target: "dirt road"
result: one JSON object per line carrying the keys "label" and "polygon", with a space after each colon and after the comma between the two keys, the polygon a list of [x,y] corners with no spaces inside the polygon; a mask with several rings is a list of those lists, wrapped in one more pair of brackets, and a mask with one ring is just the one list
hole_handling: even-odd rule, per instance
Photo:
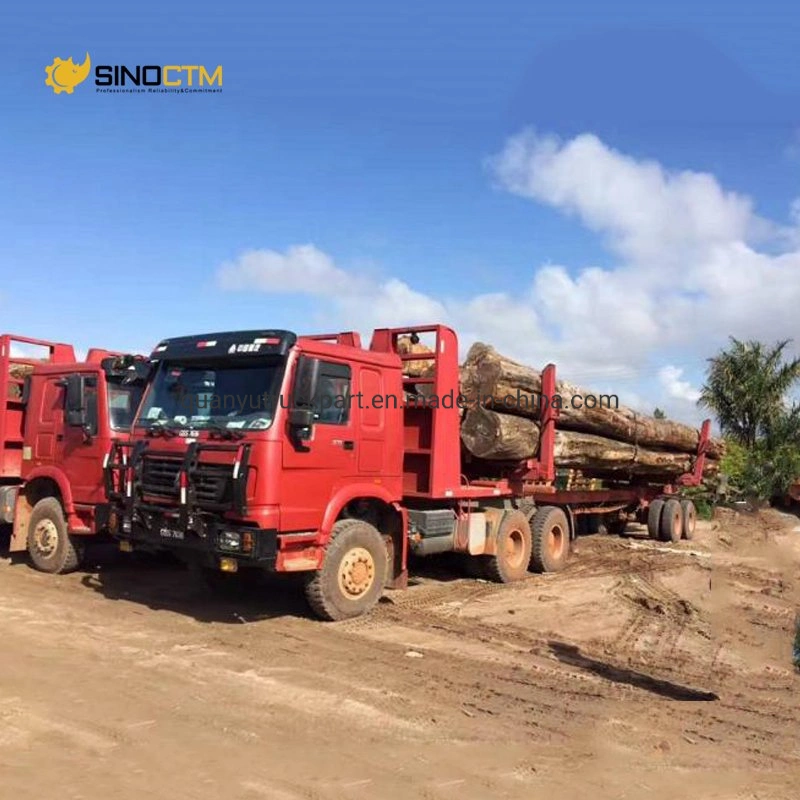
{"label": "dirt road", "polygon": [[504,587],[467,580],[440,563],[405,593],[391,593],[370,618],[330,625],[310,620],[294,586],[270,590],[269,596],[230,602],[211,599],[180,567],[155,563],[133,564],[120,554],[102,554],[86,572],[53,578],[4,559],[0,567],[0,798],[262,798],[481,798],[796,798],[800,792],[800,678],[791,668],[793,618],[800,605],[800,532],[796,521],[768,512],[762,519],[703,526],[694,542],[659,546],[635,534],[581,539],[568,572]]}

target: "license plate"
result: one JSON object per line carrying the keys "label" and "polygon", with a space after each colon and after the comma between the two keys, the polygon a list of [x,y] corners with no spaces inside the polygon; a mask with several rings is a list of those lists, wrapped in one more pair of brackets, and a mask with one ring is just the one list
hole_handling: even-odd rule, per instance
{"label": "license plate", "polygon": [[184,533],[182,530],[169,528],[165,527],[160,527],[160,536],[165,539],[182,540],[184,539]]}

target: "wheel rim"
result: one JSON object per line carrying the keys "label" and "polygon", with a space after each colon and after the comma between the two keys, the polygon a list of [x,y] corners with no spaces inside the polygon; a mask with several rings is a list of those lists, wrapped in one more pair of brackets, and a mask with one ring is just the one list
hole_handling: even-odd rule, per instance
{"label": "wheel rim", "polygon": [[558,559],[562,555],[564,544],[564,532],[560,525],[554,525],[551,529],[547,541],[548,554],[554,559]]}
{"label": "wheel rim", "polygon": [[694,533],[696,525],[696,509],[692,506],[688,511],[687,515],[686,524],[686,533],[690,536]]}
{"label": "wheel rim", "polygon": [[45,559],[52,557],[57,550],[59,537],[58,530],[54,523],[50,520],[46,519],[40,521],[36,526],[34,530],[33,541],[35,551],[38,556]]}
{"label": "wheel rim", "polygon": [[504,549],[505,551],[505,559],[508,564],[513,567],[518,567],[523,563],[525,555],[525,540],[521,530],[514,529],[509,531],[506,537]]}
{"label": "wheel rim", "polygon": [[372,586],[375,580],[375,562],[371,553],[363,547],[356,547],[347,552],[341,562],[338,573],[338,581],[340,589],[346,597],[354,599],[364,595]]}
{"label": "wheel rim", "polygon": [[683,524],[682,515],[677,512],[673,515],[672,530],[672,535],[673,539],[680,539],[681,537]]}

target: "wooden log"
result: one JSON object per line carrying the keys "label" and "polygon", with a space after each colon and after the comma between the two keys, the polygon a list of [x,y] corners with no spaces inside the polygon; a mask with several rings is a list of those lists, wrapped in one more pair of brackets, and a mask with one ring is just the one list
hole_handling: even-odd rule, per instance
{"label": "wooden log", "polygon": [[9,375],[13,378],[18,379],[22,379],[33,372],[34,368],[34,364],[14,363],[9,364]]}
{"label": "wooden log", "polygon": [[555,439],[554,459],[556,466],[581,469],[584,474],[598,469],[607,472],[621,472],[634,474],[638,477],[658,475],[679,475],[690,471],[692,466],[692,457],[688,454],[639,448],[631,444],[594,435],[571,431],[557,431]]}
{"label": "wooden log", "polygon": [[[613,395],[600,395],[562,380],[557,381],[556,392],[558,398],[542,398],[541,372],[502,356],[491,346],[477,342],[470,350],[461,371],[461,391],[470,406],[479,404],[509,413],[538,419],[543,402],[552,402],[560,407],[558,429],[590,433],[619,440],[643,447],[690,453],[696,452],[699,441],[699,431],[691,426],[668,420],[659,420],[619,404]],[[718,440],[710,440],[707,455],[718,459],[724,451],[724,444]],[[589,407],[585,399],[590,396],[594,397],[595,407]]]}
{"label": "wooden log", "polygon": [[[433,374],[434,362],[433,358],[416,360],[403,361],[403,373],[408,376],[417,377],[425,376]],[[411,336],[406,335],[398,337],[396,346],[398,354],[428,354],[432,352],[430,348],[415,340]]]}
{"label": "wooden log", "polygon": [[461,438],[468,451],[478,458],[490,460],[519,460],[531,457],[537,452],[540,434],[539,427],[533,420],[519,416],[498,413],[492,410],[477,406],[466,413],[461,425]]}
{"label": "wooden log", "polygon": [[[581,432],[558,430],[555,437],[554,461],[557,468],[579,469],[585,475],[595,474],[612,475],[619,473],[640,477],[661,476],[676,476],[691,470],[693,459],[689,454],[643,448],[629,443]],[[538,450],[540,432],[537,423],[525,417],[502,413],[478,406],[467,411],[461,426],[461,439],[467,450],[477,458],[489,461],[517,461],[535,457]],[[709,472],[713,471],[713,462],[709,462]]]}

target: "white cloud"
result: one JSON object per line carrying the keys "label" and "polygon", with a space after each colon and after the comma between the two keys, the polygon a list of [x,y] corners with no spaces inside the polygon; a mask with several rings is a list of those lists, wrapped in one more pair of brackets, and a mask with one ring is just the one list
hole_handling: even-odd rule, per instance
{"label": "white cloud", "polygon": [[684,369],[670,364],[661,368],[658,373],[658,377],[661,384],[666,392],[668,397],[681,401],[692,403],[696,403],[700,397],[700,390],[692,385],[689,381],[683,379]]}
{"label": "white cloud", "polygon": [[[577,215],[586,226],[603,235],[620,262],[612,269],[540,270],[535,279],[546,309],[561,316],[565,330],[588,324],[595,337],[589,348],[569,334],[579,352],[598,351],[601,357],[638,366],[645,356],[674,346],[706,355],[731,333],[740,337],[772,339],[792,334],[800,295],[800,252],[790,246],[782,253],[759,251],[758,244],[768,235],[773,246],[787,245],[787,228],[756,216],[751,199],[723,189],[712,175],[693,172],[669,172],[655,162],[636,160],[615,151],[590,134],[564,142],[528,131],[511,138],[501,152],[488,162],[495,180],[507,190]],[[593,319],[603,320],[600,326],[592,324]]]}
{"label": "white cloud", "polygon": [[235,290],[257,289],[265,292],[278,293],[299,292],[313,294],[345,292],[353,290],[358,282],[355,277],[336,267],[331,257],[312,245],[291,246],[285,253],[269,250],[253,250],[243,253],[234,262],[224,263],[217,274],[222,289]]}
{"label": "white cloud", "polygon": [[[705,359],[726,342],[728,335],[769,340],[793,336],[800,303],[800,251],[797,247],[800,212],[793,206],[788,227],[758,217],[751,198],[724,189],[711,174],[688,171],[671,172],[654,161],[636,159],[613,150],[593,135],[585,134],[567,141],[526,131],[510,139],[500,153],[487,161],[490,173],[498,187],[574,216],[587,228],[599,234],[618,260],[611,269],[592,266],[532,265],[529,280],[514,279],[515,289],[499,279],[497,292],[466,298],[434,297],[395,277],[381,278],[343,267],[313,245],[293,246],[283,253],[268,250],[250,251],[220,268],[217,278],[224,289],[326,295],[342,327],[368,330],[373,327],[439,321],[455,326],[465,348],[477,339],[487,340],[511,356],[537,365],[555,361],[564,377],[635,399],[638,407],[649,412],[656,404],[677,415],[696,417],[697,390],[683,375],[686,364],[698,375]],[[759,249],[769,237],[769,249]],[[685,366],[674,365],[679,356]]]}
{"label": "white cloud", "polygon": [[332,258],[312,244],[291,246],[283,253],[272,250],[250,250],[220,267],[217,276],[221,288],[234,291],[255,289],[267,293],[320,295],[332,301],[337,319],[352,327],[366,329],[377,327],[430,322],[446,316],[446,310],[441,303],[413,289],[397,278],[378,280],[353,270],[348,271],[336,266]]}

